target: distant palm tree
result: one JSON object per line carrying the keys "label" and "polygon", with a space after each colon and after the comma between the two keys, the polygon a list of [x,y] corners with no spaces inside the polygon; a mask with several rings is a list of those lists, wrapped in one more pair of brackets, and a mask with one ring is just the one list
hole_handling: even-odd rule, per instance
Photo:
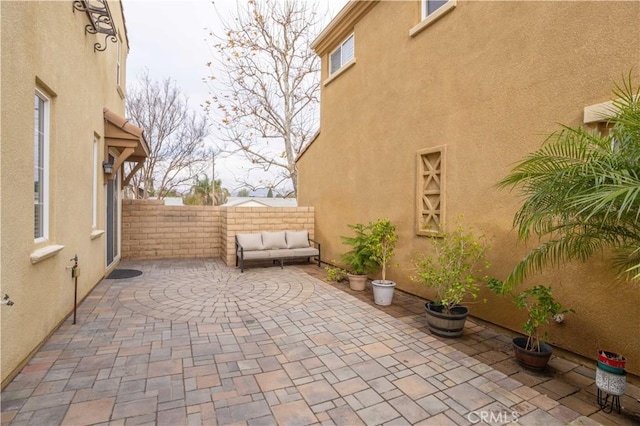
{"label": "distant palm tree", "polygon": [[573,260],[585,261],[596,252],[608,248],[614,249],[613,264],[626,279],[640,279],[640,87],[634,89],[631,74],[621,87],[616,85],[611,118],[607,121],[610,131],[606,134],[568,127],[552,134],[541,148],[530,154],[513,168],[509,175],[499,183],[500,187],[518,188],[525,200],[513,219],[520,240],[528,240],[533,234],[544,241],[520,261],[505,281],[507,288],[519,283],[525,278],[549,265],[554,266]]}
{"label": "distant palm tree", "polygon": [[205,205],[213,205],[213,197],[212,199],[213,190],[212,183],[209,179],[206,175],[202,178],[196,177],[196,181],[192,188],[192,192],[201,202],[198,204]]}
{"label": "distant palm tree", "polygon": [[221,179],[219,179],[214,181],[214,193],[215,205],[222,205],[226,203],[230,194],[229,190],[227,188],[223,188]]}

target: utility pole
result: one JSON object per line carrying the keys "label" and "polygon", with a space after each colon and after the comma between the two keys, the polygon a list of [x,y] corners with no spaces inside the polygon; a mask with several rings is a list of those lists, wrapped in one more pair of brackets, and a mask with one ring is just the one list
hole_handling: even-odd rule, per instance
{"label": "utility pole", "polygon": [[215,177],[215,152],[214,148],[211,149],[212,163],[212,206],[216,205],[216,198]]}

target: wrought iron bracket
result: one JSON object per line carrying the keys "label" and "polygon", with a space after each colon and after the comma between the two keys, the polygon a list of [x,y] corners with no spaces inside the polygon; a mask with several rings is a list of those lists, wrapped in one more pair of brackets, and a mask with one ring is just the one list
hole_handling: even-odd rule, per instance
{"label": "wrought iron bracket", "polygon": [[116,31],[114,26],[113,19],[106,0],[73,0],[73,11],[85,12],[90,23],[85,26],[85,33],[94,34],[104,34],[105,38],[103,43],[97,41],[94,45],[94,51],[103,51],[107,49],[108,40],[117,44],[117,38]]}

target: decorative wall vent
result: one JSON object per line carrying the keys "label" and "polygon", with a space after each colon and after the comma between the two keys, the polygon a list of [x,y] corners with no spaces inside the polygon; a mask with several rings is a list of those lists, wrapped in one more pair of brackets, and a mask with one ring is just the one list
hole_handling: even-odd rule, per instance
{"label": "decorative wall vent", "polygon": [[418,151],[417,156],[417,188],[416,192],[417,200],[416,223],[416,234],[421,235],[431,235],[440,231],[440,227],[444,219],[444,156],[445,151],[444,146],[437,147]]}

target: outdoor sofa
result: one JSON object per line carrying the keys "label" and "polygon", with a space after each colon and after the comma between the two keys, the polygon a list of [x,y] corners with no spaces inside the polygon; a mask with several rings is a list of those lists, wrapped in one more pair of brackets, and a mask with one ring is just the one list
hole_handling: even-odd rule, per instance
{"label": "outdoor sofa", "polygon": [[318,262],[318,266],[321,267],[320,254],[320,244],[309,238],[308,230],[294,231],[287,230],[283,231],[264,231],[256,233],[240,233],[235,235],[235,250],[236,268],[238,265],[243,273],[246,260],[270,260],[274,263],[279,262],[282,269],[285,260],[304,258],[310,261],[312,257],[316,257]]}

